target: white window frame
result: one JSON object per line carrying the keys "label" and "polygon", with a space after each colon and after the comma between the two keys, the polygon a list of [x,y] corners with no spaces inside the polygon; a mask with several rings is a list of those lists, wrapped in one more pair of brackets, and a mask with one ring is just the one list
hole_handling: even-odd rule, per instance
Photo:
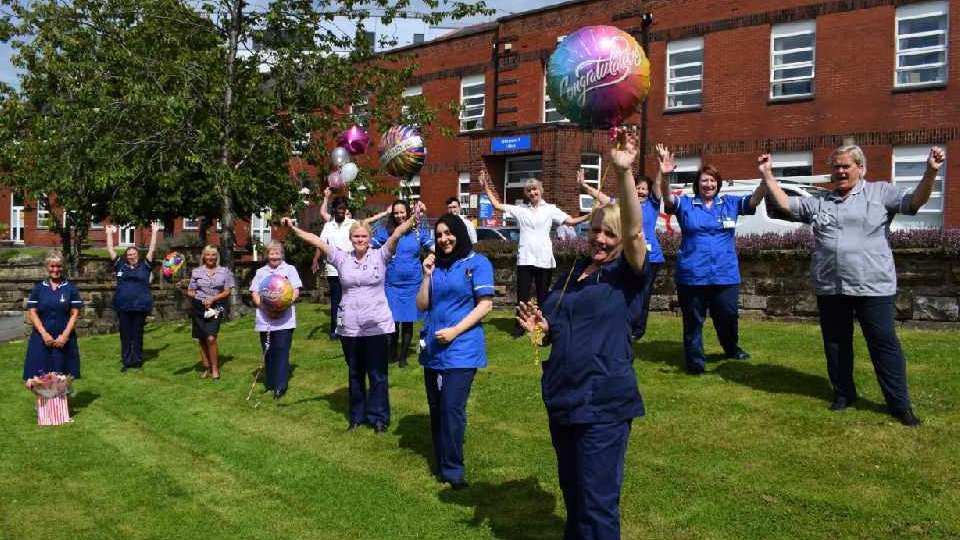
{"label": "white window frame", "polygon": [[[948,77],[948,44],[950,40],[949,25],[949,3],[945,0],[933,1],[897,7],[895,21],[895,55],[894,88],[910,88],[946,84]],[[943,19],[943,29],[934,30],[909,34],[901,34],[901,23],[931,17],[939,17]],[[903,62],[908,61],[910,57],[930,55],[942,52],[942,61],[937,61],[914,65],[903,66]],[[904,41],[931,37],[940,36],[941,44],[904,48]],[[935,69],[939,72],[936,80],[900,81],[903,75],[919,74]]]}
{"label": "white window frame", "polygon": [[[570,121],[560,113],[557,111],[555,106],[552,102],[552,100],[547,91],[547,86],[546,73],[543,80],[544,97],[543,100],[543,114],[542,121],[545,123],[569,123]],[[551,114],[556,115],[551,119]]]}
{"label": "white window frame", "polygon": [[272,230],[270,225],[270,221],[272,217],[272,209],[268,207],[262,209],[259,213],[255,213],[251,215],[250,224],[250,233],[251,239],[259,242],[261,246],[266,246],[272,239]]}
{"label": "white window frame", "polygon": [[[679,176],[685,173],[689,174],[690,173],[698,174],[701,167],[701,156],[691,156],[689,157],[683,157],[675,158],[675,169],[673,175],[675,180],[679,180]],[[693,180],[695,182],[695,181],[699,179]]]}
{"label": "white window frame", "polygon": [[[919,184],[923,176],[928,158],[930,146],[895,146],[893,149],[891,174],[893,183],[912,190]],[[944,193],[946,182],[946,167],[942,166],[939,170],[929,200],[919,210],[916,216],[897,214],[895,221],[907,228],[914,228],[918,225],[940,228],[943,224]],[[897,174],[897,164],[919,164],[917,174],[909,175]],[[942,148],[947,148],[942,144],[937,144]]]}
{"label": "white window frame", "polygon": [[[485,74],[465,76],[461,79],[460,94],[460,131],[463,132],[483,129],[485,110]],[[483,91],[478,94],[467,94],[467,90],[474,90],[478,87]],[[471,100],[468,105],[467,100]]]}
{"label": "white window frame", "polygon": [[458,198],[461,208],[472,208],[469,188],[471,179],[469,171],[459,172],[458,179]]}
{"label": "white window frame", "polygon": [[[677,110],[698,109],[702,108],[703,100],[703,87],[704,41],[702,37],[697,37],[686,39],[667,42],[667,52],[665,110]],[[671,60],[673,55],[700,50],[700,61],[680,64],[672,64]],[[699,81],[699,88],[694,90],[679,90],[671,91],[671,85]],[[693,70],[699,67],[699,74],[693,75],[673,76],[672,72],[678,69]],[[681,96],[693,96],[698,95],[700,99],[698,103],[683,104]],[[681,98],[678,105],[677,99]]]}
{"label": "white window frame", "polygon": [[[794,177],[801,178],[799,177],[808,178],[813,175],[813,156],[812,152],[794,152],[790,153],[775,153],[771,155],[771,159],[774,171],[774,176],[780,179],[789,179]],[[783,173],[785,168],[795,168],[798,167],[808,167],[811,173],[804,175],[800,175],[784,176]]]}
{"label": "white window frame", "polygon": [[[774,25],[771,29],[770,52],[770,100],[790,99],[813,96],[815,90],[816,20],[811,20]],[[801,36],[810,36],[809,46],[777,50],[777,41]],[[778,90],[782,85],[809,81],[809,91],[797,93],[784,93]],[[789,77],[782,76],[785,71],[799,71],[806,70],[805,74],[795,74]],[[809,53],[809,60],[798,61],[795,57],[804,53]],[[783,61],[788,57],[793,61]]]}
{"label": "white window frame", "polygon": [[401,197],[411,202],[419,201],[421,198],[421,179],[419,175],[414,175],[408,179],[406,178],[400,178]]}
{"label": "white window frame", "polygon": [[[540,153],[526,156],[510,157],[506,158],[504,169],[504,188],[502,195],[504,203],[521,206],[526,204],[523,198],[522,192],[525,186],[526,179],[533,177],[541,180],[543,171],[543,157]],[[524,162],[533,162],[538,160],[540,164],[540,169],[535,169],[519,171],[512,171],[514,164]],[[521,191],[521,195],[519,199],[507,199],[507,192],[512,189]],[[504,218],[512,218],[511,214],[504,212]]]}
{"label": "white window frame", "polygon": [[126,224],[118,226],[118,247],[123,247],[134,246],[136,243],[136,234],[137,226]]}
{"label": "white window frame", "polygon": [[[597,189],[601,189],[602,158],[602,154],[591,154],[581,154],[580,159],[580,167],[584,172],[584,179],[585,183]],[[582,212],[589,212],[593,208],[594,200],[590,195],[581,194],[579,197],[579,210]]]}
{"label": "white window frame", "polygon": [[369,112],[368,108],[369,104],[369,96],[358,99],[360,100],[350,105],[350,114],[356,124],[362,127],[368,127],[369,123]]}
{"label": "white window frame", "polygon": [[402,92],[402,98],[403,104],[401,107],[401,117],[405,120],[409,116],[410,108],[407,101],[411,98],[419,97],[423,95],[423,87],[420,85],[413,86],[404,88]]}
{"label": "white window frame", "polygon": [[37,228],[42,228],[44,229],[49,228],[47,223],[51,214],[46,202],[46,195],[42,193],[41,197],[36,200],[36,224]]}

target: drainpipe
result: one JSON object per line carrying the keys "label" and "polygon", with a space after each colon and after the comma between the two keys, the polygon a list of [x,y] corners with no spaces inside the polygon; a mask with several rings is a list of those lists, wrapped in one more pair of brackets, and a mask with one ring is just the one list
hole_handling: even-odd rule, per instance
{"label": "drainpipe", "polygon": [[[640,142],[639,165],[640,175],[645,174],[648,122],[648,108],[647,99],[645,98],[642,103],[641,108]],[[648,55],[649,35],[649,28],[653,22],[653,14],[649,12],[644,12],[641,16],[641,45],[645,55]]]}

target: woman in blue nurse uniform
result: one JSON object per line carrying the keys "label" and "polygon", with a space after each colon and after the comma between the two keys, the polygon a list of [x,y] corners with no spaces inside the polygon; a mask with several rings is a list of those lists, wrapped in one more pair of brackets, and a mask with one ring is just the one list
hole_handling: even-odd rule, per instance
{"label": "woman in blue nurse uniform", "polygon": [[416,299],[417,307],[427,313],[422,333],[423,348],[419,359],[424,368],[424,379],[431,421],[431,429],[438,479],[457,489],[465,488],[463,446],[466,424],[466,404],[476,370],[486,366],[484,331],[480,321],[491,310],[494,291],[493,268],[487,257],[473,252],[466,225],[459,216],[447,213],[441,216],[435,226],[434,234],[436,253],[427,256],[422,265],[423,277]]}
{"label": "woman in blue nurse uniform", "polygon": [[677,257],[675,279],[683,320],[683,338],[686,369],[692,374],[704,373],[706,363],[702,335],[707,311],[711,315],[718,338],[726,357],[745,360],[751,356],[738,346],[738,309],[740,278],[735,236],[738,215],[752,215],[767,191],[762,182],[750,196],[720,195],[722,176],[713,165],[704,165],[694,186],[694,196],[677,196],[670,193],[668,172],[675,168],[674,156],[665,146],[657,145],[658,157],[661,164],[661,191],[664,195],[664,207],[667,214],[675,214],[682,231],[681,245]]}

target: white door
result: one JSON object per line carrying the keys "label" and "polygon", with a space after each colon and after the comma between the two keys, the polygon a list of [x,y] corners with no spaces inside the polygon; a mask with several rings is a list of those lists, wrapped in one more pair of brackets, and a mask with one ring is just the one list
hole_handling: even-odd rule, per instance
{"label": "white door", "polygon": [[119,235],[118,246],[130,246],[135,244],[135,237],[136,227],[128,225],[119,227]]}
{"label": "white door", "polygon": [[11,211],[10,240],[19,243],[23,243],[24,239],[25,216],[24,215],[24,202],[22,198],[18,196],[14,196]]}

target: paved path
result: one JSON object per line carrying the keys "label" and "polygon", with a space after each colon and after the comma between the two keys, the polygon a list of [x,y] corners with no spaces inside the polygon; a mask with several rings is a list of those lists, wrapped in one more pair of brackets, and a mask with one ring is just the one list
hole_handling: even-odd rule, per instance
{"label": "paved path", "polygon": [[0,342],[9,341],[15,339],[22,339],[25,335],[24,319],[22,313],[11,315],[0,315]]}

